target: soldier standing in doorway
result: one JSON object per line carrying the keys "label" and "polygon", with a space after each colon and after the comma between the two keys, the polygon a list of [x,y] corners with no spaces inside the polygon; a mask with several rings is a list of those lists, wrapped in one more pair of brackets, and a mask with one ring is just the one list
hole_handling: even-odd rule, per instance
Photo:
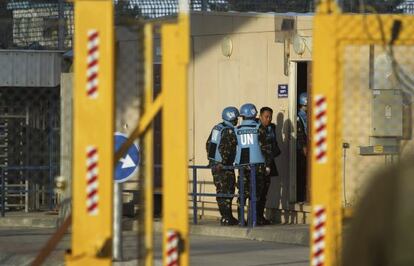
{"label": "soldier standing in doorway", "polygon": [[260,109],[260,117],[259,115],[260,123],[266,128],[266,137],[267,145],[271,146],[272,155],[272,159],[269,166],[270,170],[270,173],[264,176],[263,188],[260,194],[260,200],[257,205],[257,221],[258,225],[264,225],[271,224],[269,220],[265,219],[264,212],[267,196],[268,191],[270,186],[271,178],[278,176],[278,172],[275,161],[276,157],[280,155],[281,151],[278,145],[276,137],[276,126],[271,122],[272,120],[273,110],[269,107],[264,107]]}
{"label": "soldier standing in doorway", "polygon": [[306,180],[307,172],[307,152],[308,134],[307,111],[307,93],[305,92],[300,94],[299,99],[299,107],[297,119],[297,202],[305,202],[307,199],[307,186],[309,185]]}

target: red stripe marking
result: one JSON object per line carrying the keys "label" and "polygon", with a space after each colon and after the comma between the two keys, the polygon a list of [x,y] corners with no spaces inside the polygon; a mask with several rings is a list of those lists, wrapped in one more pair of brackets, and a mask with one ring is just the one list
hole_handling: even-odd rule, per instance
{"label": "red stripe marking", "polygon": [[96,92],[97,92],[98,89],[97,86],[93,86],[95,87],[90,88],[87,93],[89,95],[87,96],[91,96]]}
{"label": "red stripe marking", "polygon": [[324,236],[321,236],[316,239],[314,241],[315,244],[323,240],[324,238]]}
{"label": "red stripe marking", "polygon": [[87,169],[89,171],[93,170],[96,166],[97,168],[97,163],[95,162],[91,164]]}
{"label": "red stripe marking", "polygon": [[90,35],[88,37],[89,41],[92,41],[97,38],[99,34],[98,33],[96,30],[95,32],[94,32]]}
{"label": "red stripe marking", "polygon": [[317,117],[315,118],[319,119],[326,115],[326,111],[324,110],[315,116]]}
{"label": "red stripe marking", "polygon": [[98,60],[94,59],[96,60],[94,60],[88,64],[88,68],[90,68],[98,64]]}
{"label": "red stripe marking", "polygon": [[318,230],[325,226],[325,222],[321,222],[321,223],[315,226],[315,230]]}
{"label": "red stripe marking", "polygon": [[94,189],[94,190],[90,192],[87,196],[89,198],[90,198],[97,194],[98,190],[97,192],[97,189]]}
{"label": "red stripe marking", "polygon": [[88,50],[88,55],[92,55],[94,53],[98,50],[98,46],[96,46],[92,47],[92,48]]}
{"label": "red stripe marking", "polygon": [[88,212],[90,212],[97,208],[98,204],[99,203],[94,203],[89,207],[87,208]]}
{"label": "red stripe marking", "polygon": [[95,148],[94,148],[88,152],[87,155],[88,158],[92,157],[97,153],[97,149]]}
{"label": "red stripe marking", "polygon": [[322,249],[320,250],[319,250],[313,254],[315,255],[313,256],[317,257],[321,255],[321,253],[322,255],[324,250]]}
{"label": "red stripe marking", "polygon": [[92,178],[88,180],[87,184],[90,185],[93,183],[97,181],[97,176],[96,175],[92,177]]}
{"label": "red stripe marking", "polygon": [[167,251],[167,255],[169,256],[174,253],[178,253],[178,248],[176,247],[172,248],[171,249]]}
{"label": "red stripe marking", "polygon": [[326,153],[327,152],[323,151],[321,152],[317,155],[317,159],[319,160],[323,158],[324,156],[325,158]]}
{"label": "red stripe marking", "polygon": [[325,124],[321,125],[320,127],[318,127],[316,131],[317,131],[317,133],[321,132],[322,130],[326,129],[326,125]]}
{"label": "red stripe marking", "polygon": [[316,105],[319,106],[323,104],[326,100],[325,97],[320,98],[318,101],[317,99]]}
{"label": "red stripe marking", "polygon": [[176,260],[171,262],[167,265],[170,266],[178,266],[178,260]]}
{"label": "red stripe marking", "polygon": [[324,265],[323,262],[321,262],[316,265],[317,266],[323,266]]}
{"label": "red stripe marking", "polygon": [[177,234],[175,233],[173,234],[169,236],[168,235],[167,241],[170,242],[176,238],[177,238]]}
{"label": "red stripe marking", "polygon": [[325,209],[321,209],[319,210],[314,214],[317,216],[321,216],[324,212],[325,214]]}
{"label": "red stripe marking", "polygon": [[96,77],[97,79],[98,73],[94,72],[96,73],[94,73],[90,76],[89,76],[87,80],[89,81],[87,82],[90,82],[94,80]]}
{"label": "red stripe marking", "polygon": [[319,140],[316,144],[318,146],[320,146],[322,144],[326,141],[326,138],[323,137],[323,138]]}

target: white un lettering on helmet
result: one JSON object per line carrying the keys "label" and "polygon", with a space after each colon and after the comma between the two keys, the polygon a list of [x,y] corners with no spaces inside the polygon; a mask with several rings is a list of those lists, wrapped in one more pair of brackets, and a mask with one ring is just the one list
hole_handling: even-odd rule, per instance
{"label": "white un lettering on helmet", "polygon": [[250,110],[252,115],[256,115],[256,110],[252,108],[251,110]]}
{"label": "white un lettering on helmet", "polygon": [[227,111],[227,117],[230,119],[234,119],[236,117],[234,112],[229,111],[228,113]]}

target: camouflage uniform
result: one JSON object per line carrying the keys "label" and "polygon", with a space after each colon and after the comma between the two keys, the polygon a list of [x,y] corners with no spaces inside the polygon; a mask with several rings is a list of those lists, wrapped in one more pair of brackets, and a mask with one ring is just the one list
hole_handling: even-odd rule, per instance
{"label": "camouflage uniform", "polygon": [[307,186],[306,182],[307,168],[307,157],[303,149],[307,147],[307,128],[306,121],[301,120],[298,114],[297,121],[297,201],[302,202],[306,201],[308,196],[307,193]]}
{"label": "camouflage uniform", "polygon": [[[236,155],[237,139],[233,129],[227,128],[222,131],[221,141],[218,149],[223,161],[220,163],[210,160],[210,166],[212,167],[212,171],[214,183],[216,187],[216,194],[235,194],[235,175],[234,170],[226,170],[222,169],[222,166],[232,166]],[[232,215],[231,207],[233,198],[217,197],[216,199],[218,204],[219,210],[222,217],[230,219]],[[206,143],[206,149],[208,154],[211,138],[211,133]]]}
{"label": "camouflage uniform", "polygon": [[[266,128],[262,124],[259,128],[259,144],[263,155],[265,159],[265,164],[255,164],[256,170],[256,211],[263,200],[263,192],[266,185],[266,167],[270,166],[272,159],[273,161],[272,152],[272,147],[268,142],[266,138]],[[247,198],[250,198],[250,166],[247,166],[240,169],[243,173],[244,195],[244,200],[243,205],[246,205]],[[239,198],[237,202],[238,204],[238,213],[240,216],[240,209],[241,203]],[[241,173],[239,173],[237,186],[240,191],[239,185],[241,177]],[[256,216],[259,217],[258,213],[256,213]]]}

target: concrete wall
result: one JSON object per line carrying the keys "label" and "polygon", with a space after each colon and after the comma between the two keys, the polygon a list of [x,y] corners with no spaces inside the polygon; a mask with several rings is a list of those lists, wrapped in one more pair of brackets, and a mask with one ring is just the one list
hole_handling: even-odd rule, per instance
{"label": "concrete wall", "polygon": [[67,189],[62,193],[61,198],[61,203],[59,215],[61,220],[69,214],[71,205],[70,203],[71,199],[72,187],[72,137],[73,121],[72,117],[73,109],[73,73],[61,73],[61,87],[60,104],[61,120],[60,143],[60,175],[65,178],[67,185]]}
{"label": "concrete wall", "polygon": [[[143,71],[142,61],[139,50],[141,48],[138,44],[138,35],[136,30],[124,27],[116,27],[116,66],[115,85],[116,89],[115,100],[115,131],[123,133],[129,136],[138,124],[140,112],[140,103],[142,92],[140,85],[143,81],[142,77]],[[71,152],[72,134],[72,94],[72,85],[73,73],[68,73],[61,76],[62,85],[61,96],[61,115],[62,127],[61,132],[62,136],[61,145],[62,149],[61,156],[61,175],[68,178],[70,188],[71,178],[72,156]],[[124,189],[129,190],[137,190],[138,172],[131,179],[124,184]],[[124,193],[124,202],[131,202],[136,199],[137,193],[129,193]],[[132,205],[128,205],[127,214],[132,215],[133,210]],[[64,195],[70,198],[70,189]]]}

